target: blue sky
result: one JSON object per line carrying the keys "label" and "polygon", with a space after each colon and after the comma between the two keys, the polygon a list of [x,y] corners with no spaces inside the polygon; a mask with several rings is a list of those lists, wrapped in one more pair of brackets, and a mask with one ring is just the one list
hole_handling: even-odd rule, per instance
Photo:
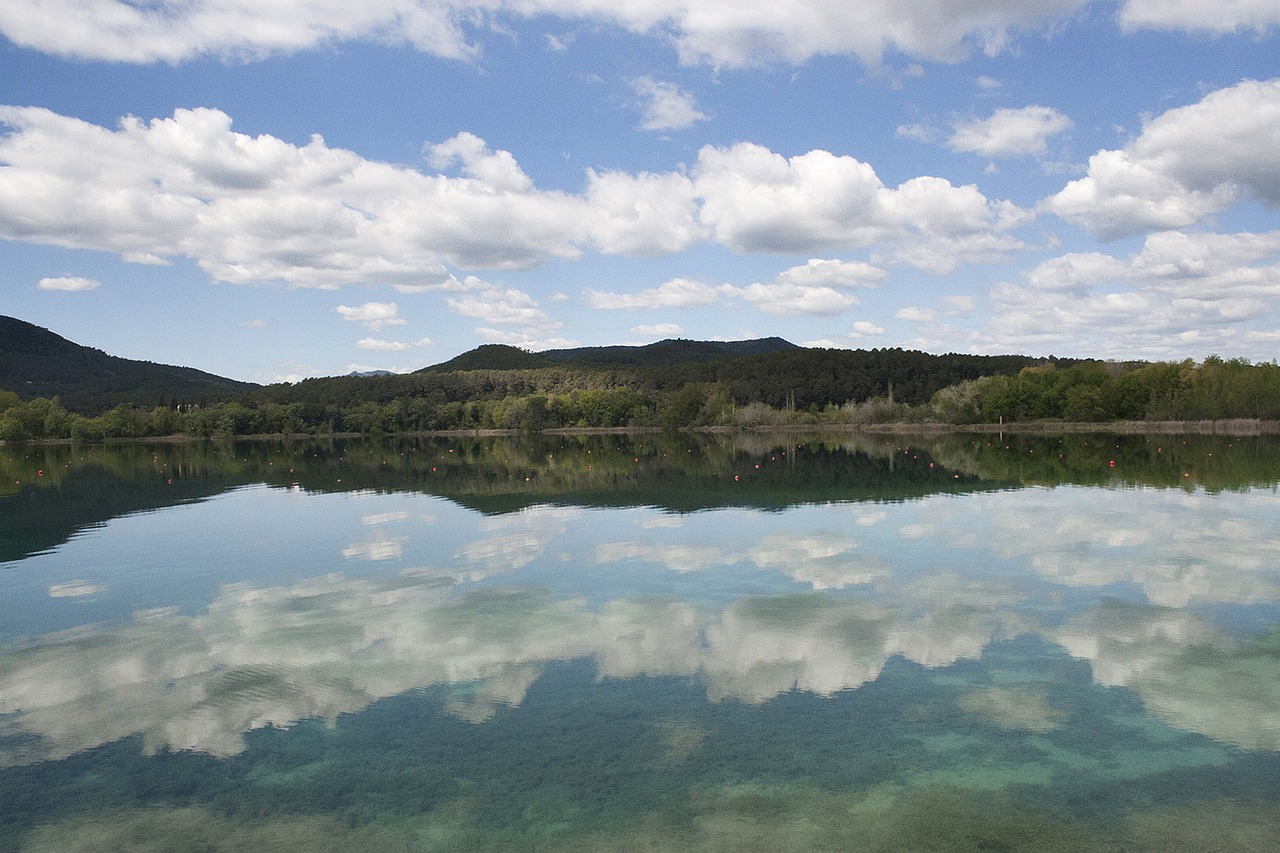
{"label": "blue sky", "polygon": [[1179,360],[1217,354],[1272,361],[1280,349],[1280,3],[1044,0],[864,0],[482,0],[282,0],[254,5],[221,0],[8,0],[0,17],[0,311],[117,355],[184,365],[264,383],[369,369],[414,370],[492,341],[531,349],[776,335],[810,346]]}

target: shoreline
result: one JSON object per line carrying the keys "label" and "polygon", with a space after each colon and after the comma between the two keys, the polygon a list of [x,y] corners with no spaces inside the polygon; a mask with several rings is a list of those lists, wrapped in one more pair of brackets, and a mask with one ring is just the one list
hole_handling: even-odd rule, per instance
{"label": "shoreline", "polygon": [[[1172,435],[1177,434],[1243,436],[1280,435],[1280,420],[1240,419],[1223,420],[1078,422],[1028,421],[988,424],[951,424],[936,422],[901,422],[864,424],[826,423],[767,425],[744,427],[720,426],[684,428],[676,432],[722,435],[738,433],[850,433],[908,435],[938,435],[960,433],[985,434],[1078,434],[1097,433],[1115,435]],[[665,432],[660,427],[560,427],[531,432],[515,429],[438,430],[376,434],[351,432],[329,433],[256,434],[217,436],[174,435],[142,437],[74,438],[19,440],[0,440],[0,445],[59,445],[90,444],[99,445],[141,443],[173,444],[208,441],[306,441],[340,439],[426,437],[514,437],[528,435],[566,436],[593,435],[649,435]]]}

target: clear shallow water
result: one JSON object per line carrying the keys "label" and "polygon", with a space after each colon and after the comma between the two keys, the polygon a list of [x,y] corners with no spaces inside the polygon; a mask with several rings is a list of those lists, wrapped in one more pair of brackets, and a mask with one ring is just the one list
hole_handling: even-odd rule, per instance
{"label": "clear shallow water", "polygon": [[7,849],[550,849],[1267,849],[1280,834],[1280,518],[1275,441],[1255,439],[869,439],[823,442],[644,438],[0,449],[0,590],[0,847]]}

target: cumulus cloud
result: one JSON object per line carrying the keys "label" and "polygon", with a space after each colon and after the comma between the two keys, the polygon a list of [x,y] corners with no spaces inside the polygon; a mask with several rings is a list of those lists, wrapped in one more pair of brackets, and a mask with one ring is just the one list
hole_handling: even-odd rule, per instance
{"label": "cumulus cloud", "polygon": [[1122,149],[1100,151],[1090,158],[1087,175],[1042,202],[1042,207],[1106,239],[1152,231],[1186,227],[1249,196],[1273,207],[1280,204],[1280,78],[1263,82],[1249,80],[1211,93],[1196,104],[1175,108],[1145,122],[1141,134]]}
{"label": "cumulus cloud", "polygon": [[879,243],[887,245],[886,256],[906,261],[933,272],[949,272],[959,259],[1016,251],[1022,245],[1003,232],[1025,222],[1029,216],[1013,204],[988,200],[974,185],[956,186],[938,177],[915,177],[892,189],[884,185],[869,164],[819,149],[788,158],[753,143],[740,143],[727,148],[703,147],[693,171],[696,189],[703,202],[699,218],[718,242],[736,251],[790,253],[862,248]]}
{"label": "cumulus cloud", "polygon": [[808,260],[806,264],[789,268],[778,275],[777,279],[779,283],[797,286],[844,288],[867,288],[874,287],[876,282],[883,280],[888,272],[871,264],[831,259],[815,259]]}
{"label": "cumulus cloud", "polygon": [[123,256],[192,257],[212,278],[235,283],[279,281],[298,287],[331,287],[363,281],[410,285],[446,280],[443,262],[475,267],[528,267],[552,257],[576,257],[575,241],[585,240],[583,200],[560,193],[536,191],[507,152],[493,152],[466,133],[430,150],[431,159],[444,167],[459,165],[462,174],[455,177],[365,160],[352,152],[329,148],[319,136],[300,147],[267,135],[251,137],[231,131],[231,117],[213,109],[177,110],[172,117],[147,122],[127,116],[115,131],[37,108],[0,107],[0,122],[7,130],[0,144],[0,237],[113,252]]}
{"label": "cumulus cloud", "polygon": [[765,313],[782,316],[812,315],[817,316],[838,314],[858,304],[857,297],[825,286],[815,287],[774,282],[766,284],[756,283],[734,290],[736,295]]}
{"label": "cumulus cloud", "polygon": [[374,332],[386,326],[398,326],[405,325],[406,321],[398,316],[398,306],[394,303],[370,302],[354,307],[344,305],[340,305],[333,310],[346,321],[360,323]]}
{"label": "cumulus cloud", "polygon": [[[636,33],[674,40],[683,63],[737,66],[782,61],[800,64],[817,55],[855,55],[870,65],[879,65],[886,51],[934,61],[959,61],[977,49],[990,56],[1005,51],[1016,31],[1036,29],[1071,16],[1086,0],[980,0],[960,5],[904,4],[890,0],[869,0],[856,4],[799,0],[709,0],[691,5],[687,0],[645,0],[621,4],[607,0],[372,0],[355,5],[284,0],[264,9],[209,0],[161,0],[141,6],[121,0],[109,0],[88,4],[72,0],[15,0],[0,8],[0,31],[15,44],[62,56],[129,62],[180,62],[207,55],[243,61],[356,39],[402,45],[448,59],[476,62],[481,52],[473,37],[486,29],[503,29],[504,19],[549,16],[572,21],[607,21]],[[552,50],[563,48],[564,41],[547,39]]]}
{"label": "cumulus cloud", "polygon": [[631,81],[632,88],[641,100],[642,121],[640,127],[644,130],[677,130],[709,118],[697,108],[693,95],[671,83],[657,81],[646,75]]}
{"label": "cumulus cloud", "polygon": [[684,329],[680,325],[673,323],[666,324],[646,325],[639,325],[635,326],[630,329],[631,333],[661,338],[666,338],[675,337],[683,333]]}
{"label": "cumulus cloud", "polygon": [[858,304],[857,297],[846,291],[850,289],[874,287],[876,282],[885,277],[885,271],[870,264],[837,260],[811,259],[806,264],[784,270],[770,283],[756,283],[740,288],[726,288],[726,293],[742,299],[768,314],[786,316],[838,314]]}
{"label": "cumulus cloud", "polygon": [[592,212],[588,228],[591,241],[603,252],[636,255],[649,255],[679,251],[705,236],[705,230],[698,220],[695,186],[688,177],[678,172],[629,174],[616,171],[599,172],[588,170],[587,205]]}
{"label": "cumulus cloud", "polygon": [[101,286],[101,282],[97,280],[83,277],[62,276],[41,278],[37,285],[38,289],[47,291],[84,292],[94,290]]}
{"label": "cumulus cloud", "polygon": [[1151,28],[1156,29],[1206,32],[1219,35],[1233,32],[1250,31],[1261,34],[1280,24],[1280,8],[1270,0],[1233,0],[1229,3],[1207,4],[1190,0],[1126,0],[1119,12],[1119,22],[1127,29]]}
{"label": "cumulus cloud", "polygon": [[129,259],[191,257],[214,279],[236,283],[283,282],[291,286],[331,288],[354,283],[388,283],[402,292],[474,292],[479,285],[448,272],[445,265],[476,268],[529,268],[555,258],[574,259],[589,245],[607,253],[640,255],[676,252],[708,238],[734,251],[794,254],[877,247],[877,260],[908,263],[932,272],[948,273],[959,261],[999,259],[1023,247],[1009,232],[1030,215],[1008,202],[988,200],[975,186],[956,186],[938,177],[917,177],[889,189],[866,163],[819,149],[789,158],[754,144],[702,148],[691,171],[634,174],[588,170],[586,191],[578,194],[538,189],[510,152],[490,149],[480,137],[465,132],[423,151],[432,172],[365,160],[352,152],[330,148],[317,136],[301,147],[267,135],[251,137],[232,131],[230,116],[212,109],[177,110],[171,118],[144,121],[128,116],[115,131],[37,108],[0,107],[0,213],[0,238],[112,252]]}
{"label": "cumulus cloud", "polygon": [[583,291],[591,308],[610,310],[621,310],[698,307],[717,303],[725,294],[725,288],[686,278],[677,278],[668,281],[657,287],[630,294],[600,291],[589,288]]}
{"label": "cumulus cloud", "polygon": [[454,313],[492,325],[478,327],[473,331],[487,342],[508,344],[528,349],[543,349],[560,346],[571,346],[574,342],[552,336],[564,325],[549,316],[534,298],[522,290],[473,280],[470,290],[464,294],[446,297],[446,306]]}
{"label": "cumulus cloud", "polygon": [[495,286],[480,292],[457,297],[450,297],[445,301],[451,310],[463,316],[479,319],[485,322],[498,324],[531,325],[548,323],[549,319],[530,295],[516,288],[503,288]]}
{"label": "cumulus cloud", "polygon": [[930,322],[937,318],[936,311],[916,306],[906,306],[895,312],[894,316],[898,319],[905,320],[911,322]]}
{"label": "cumulus cloud", "polygon": [[1280,304],[1280,232],[1225,234],[1168,232],[1148,235],[1141,250],[1125,258],[1099,252],[1071,253],[1042,262],[1029,272],[1024,284],[1005,283],[993,289],[989,305],[992,331],[1002,346],[1059,348],[1069,342],[1102,357],[1122,357],[1119,341],[1130,358],[1137,351],[1152,359],[1185,357],[1188,352],[1232,351],[1274,328],[1277,321],[1275,305]]}
{"label": "cumulus cloud", "polygon": [[[1006,51],[1019,33],[1055,26],[1087,5],[1087,0],[977,0],[963,4],[905,3],[883,0],[849,3],[802,0],[643,0],[625,3],[601,0],[378,0],[349,4],[284,0],[263,7],[206,0],[159,0],[141,5],[123,0],[13,0],[0,6],[0,33],[17,45],[65,57],[135,63],[181,62],[207,56],[243,61],[357,40],[402,45],[446,59],[476,63],[483,57],[478,35],[505,30],[512,19],[550,17],[570,23],[606,21],[635,33],[675,42],[682,63],[742,66],[781,62],[800,64],[821,55],[850,55],[878,68],[888,53],[937,62],[958,62],[978,51],[991,57]],[[1208,5],[1190,0],[1125,0],[1118,13],[1121,27],[1223,33],[1242,31],[1266,32],[1280,23],[1280,13],[1269,0],[1237,0],[1229,4]],[[568,40],[548,35],[545,42],[553,52],[569,49]]]}
{"label": "cumulus cloud", "polygon": [[364,338],[356,342],[356,348],[379,351],[404,351],[415,348],[429,346],[433,343],[430,338],[422,338],[412,343],[369,338]]}
{"label": "cumulus cloud", "polygon": [[671,280],[658,287],[627,294],[589,289],[583,292],[592,308],[611,310],[701,307],[728,299],[740,299],[769,314],[787,316],[837,314],[858,304],[858,298],[848,290],[872,287],[887,274],[883,269],[867,263],[811,258],[806,264],[784,270],[771,282],[758,282],[743,286],[724,284],[718,286],[683,278]]}
{"label": "cumulus cloud", "polygon": [[1042,155],[1046,153],[1049,138],[1071,128],[1074,124],[1067,116],[1052,108],[1040,106],[1029,106],[1018,109],[999,109],[988,119],[977,119],[957,124],[948,142],[952,150],[977,153],[987,157]]}
{"label": "cumulus cloud", "polygon": [[361,38],[409,44],[422,51],[453,59],[471,59],[476,53],[460,28],[457,4],[415,0],[378,0],[357,4],[316,3],[293,0],[265,5],[228,4],[209,0],[160,0],[142,5],[116,0],[86,3],[75,0],[16,0],[0,9],[0,29],[13,43],[61,56],[127,62],[179,62],[205,55],[234,59],[254,59],[280,53],[289,53],[336,41]]}

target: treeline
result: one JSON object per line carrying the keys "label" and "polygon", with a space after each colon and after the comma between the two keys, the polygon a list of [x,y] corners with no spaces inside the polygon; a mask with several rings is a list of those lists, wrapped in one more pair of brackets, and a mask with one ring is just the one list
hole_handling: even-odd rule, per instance
{"label": "treeline", "polygon": [[[124,403],[93,417],[66,410],[55,397],[23,401],[13,392],[0,392],[0,440],[278,434],[381,434],[466,430],[518,430],[532,432],[561,428],[636,428],[761,427],[800,424],[827,425],[896,422],[967,424],[1030,421],[1202,420],[1243,419],[1280,420],[1280,365],[1210,357],[1203,362],[1123,364],[1093,362],[1035,363],[1030,359],[932,356],[884,349],[849,358],[831,351],[792,351],[699,365],[678,365],[658,370],[555,368],[465,371],[373,377],[341,377],[259,388],[230,403],[144,407]],[[911,371],[914,363],[928,368],[918,375]],[[981,369],[1007,371],[974,376]]]}
{"label": "treeline", "polygon": [[1192,362],[1127,365],[1082,362],[1065,368],[1049,366],[1027,368],[1012,376],[987,376],[938,391],[925,411],[928,417],[942,422],[960,424],[1052,420],[1075,422],[1102,422],[1122,420],[1208,420],[1241,419],[1280,420],[1280,365],[1273,363],[1250,364],[1246,359],[1225,360],[1213,355],[1198,365]]}

